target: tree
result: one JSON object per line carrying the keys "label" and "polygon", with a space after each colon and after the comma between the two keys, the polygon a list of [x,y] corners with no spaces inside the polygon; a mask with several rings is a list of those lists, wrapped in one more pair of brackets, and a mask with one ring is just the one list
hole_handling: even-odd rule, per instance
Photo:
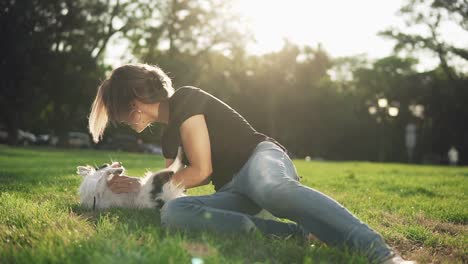
{"label": "tree", "polygon": [[[86,1],[53,0],[49,1],[13,1],[3,1],[0,5],[0,19],[2,40],[0,46],[2,54],[0,68],[4,76],[0,82],[0,104],[3,115],[0,121],[8,127],[11,144],[15,141],[17,128],[23,127],[39,129],[44,127],[53,128],[60,134],[71,128],[86,127],[86,115],[100,77],[104,69],[100,63],[100,57],[110,38],[118,32],[123,32],[135,22],[130,11],[134,6],[133,2]],[[124,22],[119,27],[115,22],[117,18]]]}
{"label": "tree", "polygon": [[165,0],[163,1],[150,1],[142,11],[144,23],[138,28],[126,33],[126,37],[130,39],[133,53],[140,61],[157,64],[174,76],[176,84],[180,83],[185,84],[192,82],[200,75],[206,59],[211,55],[207,54],[214,51],[227,53],[239,46],[243,46],[250,35],[243,28],[240,17],[231,9],[231,1],[213,0],[197,1],[181,0]]}
{"label": "tree", "polygon": [[440,65],[449,80],[454,80],[458,78],[457,74],[449,64],[449,57],[455,56],[468,62],[468,48],[455,46],[443,40],[443,38],[440,33],[443,23],[449,23],[458,26],[463,30],[465,34],[468,33],[468,3],[464,0],[408,0],[406,4],[400,9],[400,15],[404,17],[406,25],[410,28],[415,28],[419,26],[425,29],[419,33],[406,33],[399,29],[393,28],[388,29],[379,33],[383,36],[396,40],[395,51],[400,51],[404,49],[411,50],[429,50],[439,57]]}

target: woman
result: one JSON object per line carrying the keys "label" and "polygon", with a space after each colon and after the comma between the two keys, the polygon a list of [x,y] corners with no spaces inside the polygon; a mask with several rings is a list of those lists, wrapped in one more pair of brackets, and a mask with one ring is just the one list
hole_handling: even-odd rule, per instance
{"label": "woman", "polygon": [[[180,145],[184,148],[186,168],[175,174],[172,180],[188,188],[196,187],[212,182],[217,192],[211,195],[182,197],[168,202],[161,211],[161,223],[166,226],[190,230],[205,229],[223,232],[251,232],[256,230],[268,235],[284,236],[313,234],[321,240],[330,245],[350,248],[366,255],[370,261],[377,263],[405,263],[386,244],[380,235],[359,220],[341,205],[329,197],[315,190],[300,184],[295,167],[282,146],[273,139],[256,131],[245,119],[229,106],[213,96],[196,87],[183,87],[174,92],[170,78],[159,68],[143,64],[127,64],[115,69],[109,78],[102,83],[93,104],[89,120],[89,128],[95,142],[101,139],[108,122],[125,123],[138,133],[154,122],[166,124],[162,139],[162,147],[167,167],[171,164]],[[140,183],[120,175],[109,182],[109,186],[115,193],[138,191]],[[277,217],[290,219],[296,223],[286,223],[254,217],[263,207]]]}

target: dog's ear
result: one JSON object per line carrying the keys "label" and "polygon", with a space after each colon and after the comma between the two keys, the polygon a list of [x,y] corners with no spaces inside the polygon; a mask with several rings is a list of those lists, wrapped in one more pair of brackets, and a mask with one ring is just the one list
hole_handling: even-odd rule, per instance
{"label": "dog's ear", "polygon": [[94,169],[90,166],[78,166],[77,169],[77,174],[79,175],[86,176]]}

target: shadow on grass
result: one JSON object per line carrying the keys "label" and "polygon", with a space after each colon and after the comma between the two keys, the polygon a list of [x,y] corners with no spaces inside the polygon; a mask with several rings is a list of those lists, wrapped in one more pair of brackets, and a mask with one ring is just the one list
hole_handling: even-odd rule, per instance
{"label": "shadow on grass", "polygon": [[265,236],[259,233],[246,234],[234,233],[228,234],[205,230],[201,231],[187,231],[163,228],[161,224],[159,211],[150,209],[120,209],[116,208],[94,211],[75,204],[71,211],[98,227],[103,219],[112,218],[114,226],[125,226],[124,230],[130,235],[140,234],[146,230],[155,234],[160,243],[176,243],[178,248],[192,257],[210,258],[215,259],[214,263],[222,262],[231,263],[241,262],[246,263],[262,262],[275,263],[302,263],[306,262],[315,263],[366,263],[366,259],[361,256],[334,248],[330,248],[317,241],[312,244],[296,238],[282,238]]}
{"label": "shadow on grass", "polygon": [[422,187],[404,187],[391,186],[384,188],[384,190],[398,194],[400,197],[404,197],[417,196],[417,195],[429,197],[429,198],[440,197],[441,195]]}
{"label": "shadow on grass", "polygon": [[160,215],[159,210],[155,209],[137,209],[117,208],[113,208],[102,210],[93,210],[82,206],[78,204],[70,206],[71,211],[77,215],[80,216],[90,222],[94,225],[98,225],[99,221],[104,217],[114,219],[115,224],[126,225],[129,231],[138,230],[142,227],[152,227],[160,229]]}
{"label": "shadow on grass", "polygon": [[51,173],[47,172],[35,172],[21,169],[13,172],[6,172],[0,171],[0,192],[14,192],[28,194],[36,193],[39,194],[47,190],[55,192],[64,192],[62,191],[78,188],[81,178],[67,175],[61,171],[57,172],[50,170]]}

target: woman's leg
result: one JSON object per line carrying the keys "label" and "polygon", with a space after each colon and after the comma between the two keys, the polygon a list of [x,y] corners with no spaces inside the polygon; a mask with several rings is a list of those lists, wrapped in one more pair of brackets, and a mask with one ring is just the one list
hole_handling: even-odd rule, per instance
{"label": "woman's leg", "polygon": [[246,164],[234,179],[233,189],[246,195],[256,203],[278,217],[287,218],[296,222],[323,241],[328,244],[338,246],[345,246],[358,251],[368,256],[371,261],[381,261],[389,257],[393,254],[380,235],[358,219],[339,203],[322,193],[299,183],[295,168],[289,157],[275,144],[268,142],[261,142],[254,153]]}
{"label": "woman's leg", "polygon": [[291,235],[303,235],[303,230],[297,224],[291,223],[287,223],[259,218],[251,215],[259,212],[261,208],[243,195],[237,193],[226,191],[222,191],[212,195],[200,196],[190,196],[178,198],[170,201],[165,204],[161,210],[161,222],[163,226],[180,229],[191,230],[208,230],[231,233],[250,233],[257,230],[266,235],[273,235],[283,237]]}

